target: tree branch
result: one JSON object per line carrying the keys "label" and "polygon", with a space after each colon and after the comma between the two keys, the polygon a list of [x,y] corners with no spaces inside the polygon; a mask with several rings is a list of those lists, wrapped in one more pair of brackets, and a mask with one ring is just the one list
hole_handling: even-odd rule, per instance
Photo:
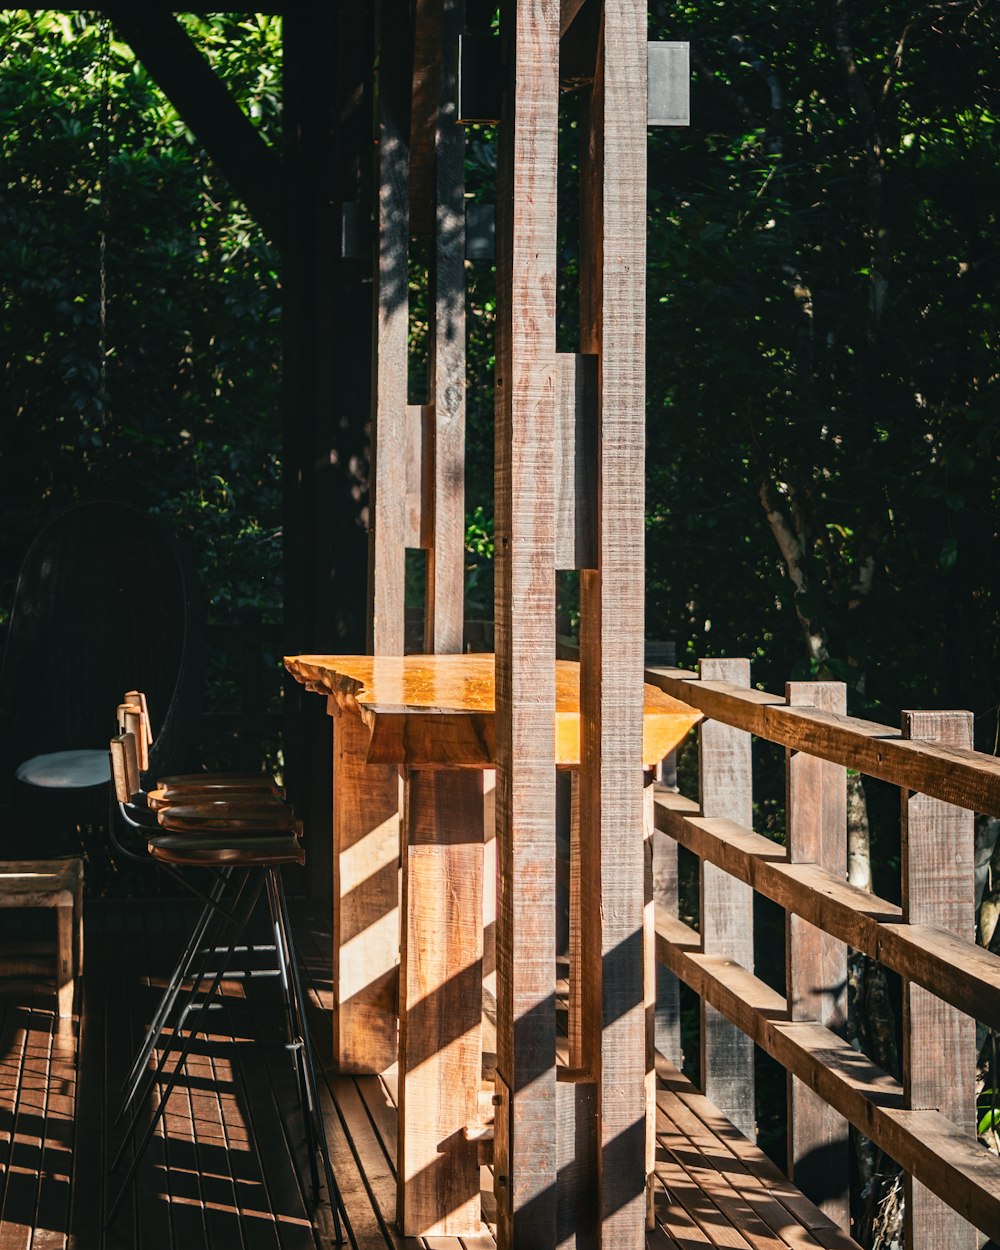
{"label": "tree branch", "polygon": [[110,6],[107,11],[123,39],[128,43],[228,180],[272,242],[280,243],[283,231],[281,158],[261,137],[171,12],[150,5],[123,6]]}

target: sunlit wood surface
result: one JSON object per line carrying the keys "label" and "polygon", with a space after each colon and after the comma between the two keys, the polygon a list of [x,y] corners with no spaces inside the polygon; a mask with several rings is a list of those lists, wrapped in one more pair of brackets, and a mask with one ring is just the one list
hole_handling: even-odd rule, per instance
{"label": "sunlit wood surface", "polygon": [[[368,762],[405,764],[410,766],[489,767],[495,760],[495,707],[494,658],[491,653],[395,657],[304,655],[285,658],[289,672],[310,690],[327,695],[344,708],[358,712],[372,733]],[[702,716],[699,712],[648,684],[644,687],[643,764],[652,768],[677,745]],[[580,699],[579,664],[571,661],[556,661],[556,765],[570,767],[580,762]]]}
{"label": "sunlit wood surface", "polygon": [[[171,1104],[164,1135],[159,1136],[113,1229],[103,1230],[105,1167],[118,1140],[108,1121],[126,1063],[193,914],[186,902],[142,901],[87,904],[87,957],[82,1018],[58,1021],[51,988],[23,980],[0,981],[0,1246],[54,1250],[323,1250],[332,1245],[299,1182],[293,1160],[299,1145],[295,1116],[278,1114],[295,1106],[291,1068],[283,1051],[249,1045],[249,1036],[275,1029],[276,1015],[263,1007],[247,1008],[240,984],[230,983],[226,1010],[216,1013],[209,1042],[198,1045]],[[855,1244],[843,1236],[683,1078],[661,1061],[658,1106],[657,1229],[647,1236],[652,1250],[693,1246],[816,1246],[852,1250]],[[493,1238],[402,1239],[395,1230],[396,1082],[394,1074],[348,1077],[326,1072],[320,1084],[327,1130],[346,1209],[347,1245],[369,1250],[493,1250]],[[321,912],[296,906],[296,931],[310,986],[318,1051],[329,1055],[330,930]],[[484,1215],[493,1215],[490,1171],[482,1169]]]}

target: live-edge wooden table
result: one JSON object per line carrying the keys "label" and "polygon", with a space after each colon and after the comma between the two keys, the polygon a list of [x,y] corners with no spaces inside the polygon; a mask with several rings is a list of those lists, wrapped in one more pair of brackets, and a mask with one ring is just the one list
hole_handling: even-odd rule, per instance
{"label": "live-edge wooden table", "polygon": [[[286,668],[306,688],[326,696],[333,721],[334,855],[333,916],[334,1060],[342,1072],[379,1073],[398,1061],[398,1216],[404,1235],[470,1236],[481,1228],[478,1148],[462,1131],[477,1122],[481,1074],[483,817],[483,773],[495,766],[494,656],[486,654],[393,657],[310,655],[285,658]],[[700,714],[655,688],[645,686],[643,764],[652,767],[678,743]],[[579,664],[559,660],[556,675],[556,766],[574,768],[580,760]],[[402,849],[402,888],[397,873]]]}

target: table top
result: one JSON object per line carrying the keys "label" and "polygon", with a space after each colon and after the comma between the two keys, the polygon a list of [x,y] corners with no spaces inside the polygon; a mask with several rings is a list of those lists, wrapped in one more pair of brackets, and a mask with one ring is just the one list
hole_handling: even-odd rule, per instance
{"label": "table top", "polygon": [[[358,714],[371,731],[368,762],[395,763],[415,767],[491,767],[495,760],[495,657],[488,653],[391,657],[344,655],[304,655],[285,658],[287,670],[306,688],[327,696],[336,710]],[[644,686],[643,763],[650,768],[678,745],[690,728],[701,719],[701,712],[649,685]],[[556,664],[555,763],[564,767],[578,766],[580,758],[580,667],[577,662],[558,660]]]}

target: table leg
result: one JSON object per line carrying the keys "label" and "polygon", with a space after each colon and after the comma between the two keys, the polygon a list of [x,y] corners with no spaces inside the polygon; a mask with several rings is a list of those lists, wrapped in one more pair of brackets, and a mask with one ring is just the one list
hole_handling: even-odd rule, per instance
{"label": "table leg", "polygon": [[476,1123],[482,1058],[482,967],[483,779],[479,770],[409,771],[405,777],[403,877],[403,936],[400,978],[399,1115],[398,1162],[399,1225],[405,1236],[461,1236],[481,1230],[479,1165],[476,1142],[466,1140],[463,1129]]}
{"label": "table leg", "polygon": [[59,1017],[68,1017],[72,1015],[74,991],[73,926],[73,896],[64,891],[64,897],[56,907],[57,921],[57,971],[56,975],[58,1010]]}
{"label": "table leg", "polygon": [[333,1013],[334,1063],[342,1073],[381,1073],[397,1061],[397,969],[399,950],[399,777],[396,767],[365,763],[370,733],[357,715],[337,709],[333,704]]}

